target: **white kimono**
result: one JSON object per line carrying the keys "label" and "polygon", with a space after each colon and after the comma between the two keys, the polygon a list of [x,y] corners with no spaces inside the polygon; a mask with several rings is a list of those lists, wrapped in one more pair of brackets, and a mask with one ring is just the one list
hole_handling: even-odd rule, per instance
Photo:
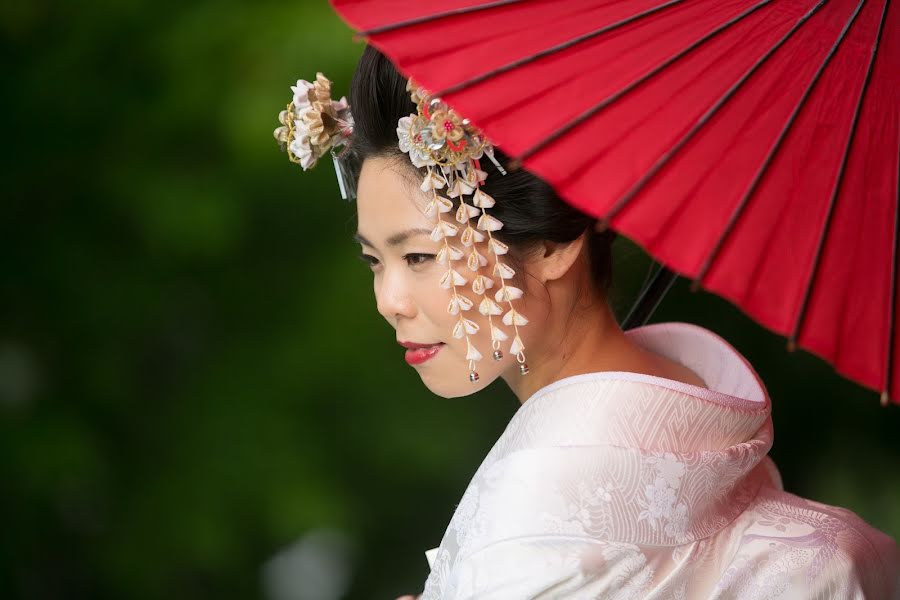
{"label": "white kimono", "polygon": [[626,331],[635,343],[687,366],[704,379],[708,389],[658,377],[628,372],[599,372],[565,378],[542,388],[521,405],[475,474],[458,505],[439,547],[426,552],[431,568],[421,600],[607,599],[797,599],[900,599],[900,556],[895,541],[846,510],[785,493],[777,468],[767,454],[774,441],[769,397],[758,375],[740,353],[709,329],[686,323],[658,323]]}

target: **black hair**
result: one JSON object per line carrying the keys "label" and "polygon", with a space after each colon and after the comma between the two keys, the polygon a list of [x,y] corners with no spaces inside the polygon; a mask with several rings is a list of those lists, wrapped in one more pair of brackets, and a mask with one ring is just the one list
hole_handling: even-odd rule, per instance
{"label": "black hair", "polygon": [[[548,183],[522,168],[502,176],[490,161],[482,160],[480,167],[489,174],[481,188],[497,202],[489,212],[503,223],[503,228],[493,233],[496,238],[510,247],[513,258],[521,257],[543,240],[561,243],[572,242],[586,231],[592,282],[599,291],[607,295],[612,279],[611,245],[617,234],[611,229],[601,233],[594,231],[595,218],[585,214],[563,201]],[[365,48],[357,65],[351,84],[349,101],[354,120],[353,137],[348,158],[348,166],[357,173],[365,159],[371,157],[406,157],[399,149],[396,130],[400,118],[417,112],[406,88],[407,80],[383,53],[370,45]],[[501,165],[509,164],[509,157],[495,146],[494,155]],[[411,170],[417,169],[406,159]]]}

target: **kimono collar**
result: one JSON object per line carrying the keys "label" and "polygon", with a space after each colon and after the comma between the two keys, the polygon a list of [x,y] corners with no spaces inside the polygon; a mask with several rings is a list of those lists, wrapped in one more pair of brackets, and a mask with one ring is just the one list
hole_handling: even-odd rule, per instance
{"label": "kimono collar", "polygon": [[[745,357],[725,340],[708,329],[690,323],[668,322],[648,325],[629,330],[624,333],[639,346],[686,366],[702,378],[707,388],[657,376],[623,371],[606,371],[566,377],[538,390],[521,405],[508,427],[513,428],[518,420],[530,420],[533,413],[551,413],[541,417],[542,424],[535,441],[569,444],[582,442],[606,443],[655,451],[688,452],[725,449],[729,446],[750,440],[770,417],[771,408],[770,399],[762,381]],[[578,407],[558,399],[571,397],[592,403],[591,412],[587,415]],[[554,433],[548,417],[563,430]]]}
{"label": "kimono collar", "polygon": [[660,323],[625,332],[640,345],[679,362],[697,372],[709,389],[655,376],[628,372],[598,372],[564,378],[539,390],[522,404],[480,467],[458,509],[470,525],[457,532],[462,554],[484,540],[524,535],[577,534],[618,542],[664,546],[680,545],[714,535],[742,512],[764,485],[781,488],[780,476],[767,454],[773,441],[769,398],[759,378],[744,357],[719,336],[702,327],[685,323]]}

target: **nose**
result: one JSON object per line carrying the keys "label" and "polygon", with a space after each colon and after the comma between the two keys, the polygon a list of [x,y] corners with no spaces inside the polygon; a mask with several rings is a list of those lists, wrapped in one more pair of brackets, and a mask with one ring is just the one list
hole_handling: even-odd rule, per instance
{"label": "nose", "polygon": [[395,269],[385,268],[380,277],[376,278],[375,285],[375,293],[378,312],[391,323],[395,323],[400,317],[411,318],[415,316],[415,307],[411,297],[409,281],[401,269]]}

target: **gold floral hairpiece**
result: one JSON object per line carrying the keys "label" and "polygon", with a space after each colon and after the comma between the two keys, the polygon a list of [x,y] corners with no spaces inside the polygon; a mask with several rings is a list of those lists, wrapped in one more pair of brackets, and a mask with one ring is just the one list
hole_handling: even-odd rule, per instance
{"label": "gold floral hairpiece", "polygon": [[[430,239],[443,243],[435,261],[448,267],[440,281],[441,288],[452,291],[447,311],[458,318],[451,333],[456,339],[466,338],[470,382],[480,379],[474,365],[484,357],[470,339],[480,330],[479,324],[465,316],[475,305],[461,290],[467,285],[476,296],[483,296],[476,310],[488,319],[494,360],[499,361],[503,358],[502,344],[511,338],[494,319],[513,330],[508,351],[517,358],[521,375],[529,372],[519,328],[527,324],[529,320],[516,310],[513,303],[522,298],[524,291],[507,283],[517,272],[500,258],[508,253],[508,246],[493,236],[504,224],[486,211],[495,205],[494,199],[480,189],[488,174],[481,169],[480,159],[486,155],[502,175],[507,173],[493,155],[493,146],[480,130],[437,97],[433,96],[410,79],[406,88],[418,111],[398,120],[397,134],[400,150],[408,154],[413,165],[426,170],[420,189],[433,195],[424,212],[435,221]],[[300,80],[292,88],[294,99],[278,117],[282,125],[273,134],[291,160],[306,170],[313,167],[326,152],[331,150],[343,198],[348,198],[354,191],[332,148],[349,143],[353,129],[353,119],[346,98],[331,100],[330,81],[318,72],[315,83]],[[489,262],[483,252],[494,256],[495,264],[491,275],[480,272]],[[453,220],[444,220],[443,215],[453,211],[452,197],[460,200]],[[467,278],[455,264],[462,261],[471,274]],[[458,235],[461,248],[449,242]],[[487,292],[496,286],[494,294]]]}
{"label": "gold floral hairpiece", "polygon": [[354,195],[354,186],[348,184],[348,174],[343,171],[334,150],[338,146],[345,146],[351,137],[354,123],[346,96],[335,102],[331,97],[331,81],[318,71],[315,82],[311,82],[301,79],[291,89],[294,95],[292,100],[278,116],[282,125],[273,131],[274,136],[283,150],[287,151],[289,160],[299,165],[305,170],[312,168],[322,156],[331,151],[343,199],[348,199]]}

